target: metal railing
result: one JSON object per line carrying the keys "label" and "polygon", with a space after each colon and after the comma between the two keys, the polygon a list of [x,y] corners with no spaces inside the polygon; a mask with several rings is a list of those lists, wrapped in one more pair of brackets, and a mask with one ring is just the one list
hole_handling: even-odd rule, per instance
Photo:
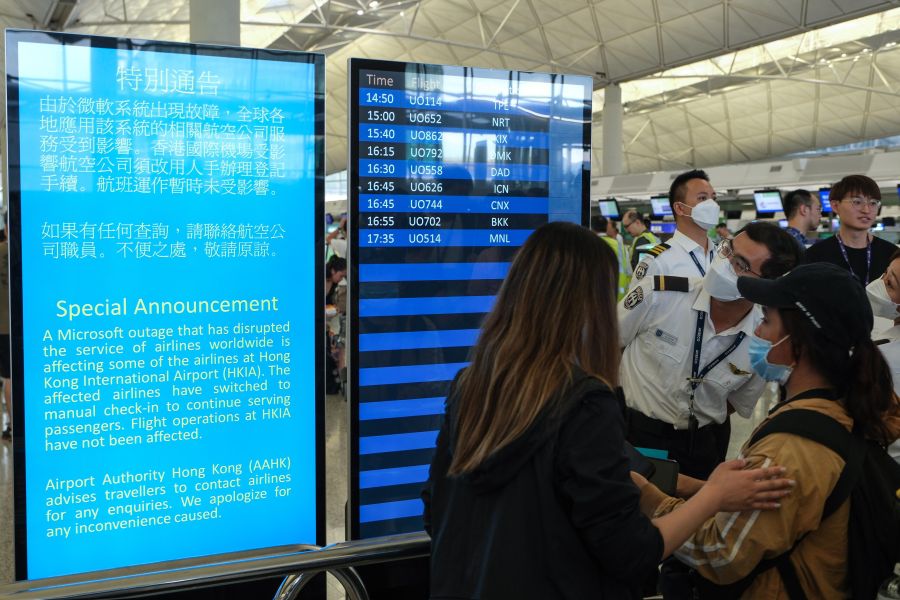
{"label": "metal railing", "polygon": [[368,594],[354,567],[385,562],[423,557],[430,555],[430,538],[423,532],[339,543],[320,548],[311,548],[282,554],[241,558],[221,562],[180,566],[176,560],[173,567],[147,573],[115,573],[110,576],[90,579],[78,576],[19,582],[0,587],[0,600],[42,600],[107,598],[156,594],[166,591],[180,591],[269,577],[286,576],[275,596],[276,600],[292,600],[315,575],[322,572],[331,573],[344,587],[348,600],[368,600]]}

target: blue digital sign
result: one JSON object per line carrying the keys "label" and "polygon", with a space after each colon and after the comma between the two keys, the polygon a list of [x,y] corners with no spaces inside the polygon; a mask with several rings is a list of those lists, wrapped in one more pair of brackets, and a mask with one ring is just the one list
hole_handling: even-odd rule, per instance
{"label": "blue digital sign", "polygon": [[821,205],[822,214],[825,215],[829,214],[831,212],[830,195],[830,188],[819,188],[818,193]]}
{"label": "blue digital sign", "polygon": [[536,227],[553,220],[587,223],[592,81],[586,77],[362,60],[350,60],[350,95],[351,281],[354,292],[350,308],[351,340],[351,537],[361,538],[422,530],[420,492],[427,474],[449,384],[466,360],[516,251]]}
{"label": "blue digital sign", "polygon": [[292,544],[323,542],[321,360],[324,302],[322,279],[324,180],[324,59],[321,55],[153,42],[23,31],[7,31],[12,299],[16,449],[17,579],[33,579]]}

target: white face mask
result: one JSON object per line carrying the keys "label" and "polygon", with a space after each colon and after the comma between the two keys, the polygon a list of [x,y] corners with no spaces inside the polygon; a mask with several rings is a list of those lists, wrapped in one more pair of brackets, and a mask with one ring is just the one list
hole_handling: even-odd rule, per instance
{"label": "white face mask", "polygon": [[716,201],[711,199],[707,199],[699,203],[692,208],[690,216],[697,225],[705,229],[709,229],[718,224],[719,220],[720,207]]}
{"label": "white face mask", "polygon": [[892,320],[900,317],[898,313],[898,305],[890,298],[883,279],[879,278],[870,283],[866,288],[866,292],[874,315]]}
{"label": "white face mask", "polygon": [[722,257],[717,253],[710,265],[708,271],[703,280],[703,286],[705,290],[711,296],[719,300],[728,302],[740,299],[742,297],[737,287],[737,276],[729,260]]}

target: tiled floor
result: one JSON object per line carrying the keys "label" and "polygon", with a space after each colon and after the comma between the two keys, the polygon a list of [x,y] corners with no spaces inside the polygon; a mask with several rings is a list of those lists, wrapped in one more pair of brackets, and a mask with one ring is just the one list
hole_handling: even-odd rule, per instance
{"label": "tiled floor", "polygon": [[[345,509],[348,491],[349,445],[348,437],[349,423],[349,413],[348,404],[342,396],[326,396],[326,539],[328,544],[345,540]],[[344,589],[334,578],[328,575],[328,600],[344,600]]]}
{"label": "tiled floor", "polygon": [[[347,480],[348,458],[348,428],[349,424],[348,405],[341,396],[327,396],[326,403],[326,537],[328,543],[344,540],[345,507],[348,487]],[[10,442],[2,442],[0,446],[0,583],[12,581],[14,577],[13,558],[13,521],[12,450]],[[732,442],[728,457],[735,457],[741,445],[755,427],[764,417],[768,409],[776,401],[771,389],[767,391],[751,419],[743,419],[735,415],[732,420],[733,425]],[[329,600],[344,600],[343,588],[333,578],[329,577],[328,588]]]}

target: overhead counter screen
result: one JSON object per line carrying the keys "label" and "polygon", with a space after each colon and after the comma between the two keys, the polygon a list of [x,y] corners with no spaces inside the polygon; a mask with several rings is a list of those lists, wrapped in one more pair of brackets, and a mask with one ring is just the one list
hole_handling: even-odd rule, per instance
{"label": "overhead counter screen", "polygon": [[356,538],[422,530],[421,488],[426,479],[448,388],[457,371],[466,365],[469,351],[516,252],[535,228],[550,221],[587,222],[590,155],[591,80],[587,77],[362,60],[350,60],[350,138],[351,280],[354,292],[350,305],[351,477],[351,535]]}
{"label": "overhead counter screen", "polygon": [[12,332],[16,441],[16,579],[34,579],[280,546],[323,543],[322,392],[324,169],[324,57],[317,55],[8,30],[6,51],[8,77]]}

